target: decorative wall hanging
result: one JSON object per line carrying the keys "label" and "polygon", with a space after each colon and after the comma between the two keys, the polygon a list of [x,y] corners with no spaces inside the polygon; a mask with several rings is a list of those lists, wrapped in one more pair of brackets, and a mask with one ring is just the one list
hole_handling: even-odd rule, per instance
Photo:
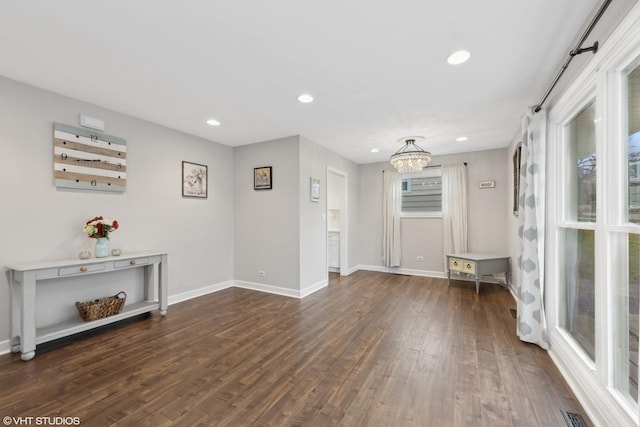
{"label": "decorative wall hanging", "polygon": [[208,198],[208,166],[184,161],[182,163],[182,197]]}
{"label": "decorative wall hanging", "polygon": [[91,190],[119,192],[124,192],[126,185],[126,140],[121,138],[85,129],[54,123],[54,183],[56,187]]}
{"label": "decorative wall hanging", "polygon": [[319,202],[320,198],[320,179],[314,178],[310,178],[310,189],[311,201],[314,202]]}
{"label": "decorative wall hanging", "polygon": [[254,190],[268,190],[272,189],[272,169],[271,165],[266,167],[262,167],[254,168]]}
{"label": "decorative wall hanging", "polygon": [[495,188],[496,183],[495,180],[487,180],[485,181],[479,181],[478,184],[478,188],[482,189],[486,189]]}

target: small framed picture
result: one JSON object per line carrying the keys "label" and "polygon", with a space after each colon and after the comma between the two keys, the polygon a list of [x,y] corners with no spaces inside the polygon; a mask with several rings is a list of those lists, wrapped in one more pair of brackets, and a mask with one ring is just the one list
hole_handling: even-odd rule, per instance
{"label": "small framed picture", "polygon": [[205,165],[182,161],[182,197],[207,198],[208,196],[208,167]]}
{"label": "small framed picture", "polygon": [[254,168],[254,190],[268,190],[272,189],[272,166],[262,167]]}
{"label": "small framed picture", "polygon": [[319,202],[320,198],[320,179],[315,178],[311,177],[310,180],[310,197],[312,202]]}

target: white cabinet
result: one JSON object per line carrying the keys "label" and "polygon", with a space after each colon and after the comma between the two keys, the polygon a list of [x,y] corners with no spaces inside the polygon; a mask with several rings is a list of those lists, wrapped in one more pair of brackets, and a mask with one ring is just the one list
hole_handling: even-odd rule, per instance
{"label": "white cabinet", "polygon": [[336,231],[328,231],[328,267],[333,268],[340,269],[340,232]]}

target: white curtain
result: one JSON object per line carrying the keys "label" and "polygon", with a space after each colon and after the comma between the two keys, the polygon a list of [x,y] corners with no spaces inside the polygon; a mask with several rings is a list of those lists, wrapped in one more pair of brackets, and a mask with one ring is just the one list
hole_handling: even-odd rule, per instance
{"label": "white curtain", "polygon": [[448,166],[442,166],[442,210],[443,232],[443,256],[445,260],[447,254],[462,253],[467,252],[467,188],[466,167],[463,163],[458,165]]}
{"label": "white curtain", "polygon": [[522,120],[522,143],[519,206],[519,236],[521,243],[521,253],[518,260],[519,270],[519,283],[517,307],[517,333],[521,340],[534,343],[545,349],[549,348],[544,303],[544,253],[545,217],[545,155],[546,133],[546,112],[533,113],[529,108]]}
{"label": "white curtain", "polygon": [[402,177],[398,172],[385,170],[383,173],[383,262],[385,267],[399,267],[401,260],[401,245],[400,222],[402,188]]}

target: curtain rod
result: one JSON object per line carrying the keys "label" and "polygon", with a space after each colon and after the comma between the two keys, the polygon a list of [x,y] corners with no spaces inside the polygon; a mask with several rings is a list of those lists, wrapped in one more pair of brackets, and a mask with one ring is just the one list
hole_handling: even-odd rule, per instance
{"label": "curtain rod", "polygon": [[598,49],[598,41],[595,41],[593,45],[586,48],[582,48],[582,45],[585,41],[608,7],[613,0],[605,0],[585,31],[574,49],[569,52],[569,57],[556,76],[539,103],[535,105],[534,112],[536,113],[540,111],[544,102],[545,102],[574,57],[583,53],[591,51],[594,55]]}

